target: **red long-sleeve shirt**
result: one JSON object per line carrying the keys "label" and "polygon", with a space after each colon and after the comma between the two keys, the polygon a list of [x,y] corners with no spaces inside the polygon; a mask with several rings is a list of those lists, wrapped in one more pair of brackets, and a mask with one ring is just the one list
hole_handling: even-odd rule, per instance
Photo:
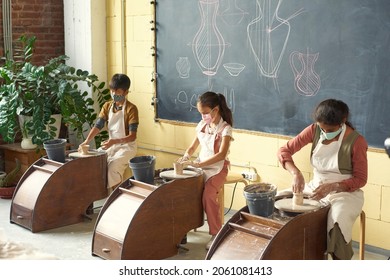
{"label": "red long-sleeve shirt", "polygon": [[[363,187],[367,181],[368,168],[367,159],[367,153],[368,145],[366,141],[363,136],[359,135],[353,145],[351,156],[352,168],[351,173],[352,177],[343,181],[343,182],[350,192],[351,192]],[[277,154],[279,161],[285,169],[285,162],[289,161],[294,163],[292,156],[302,148],[308,144],[313,142],[314,137],[316,129],[316,124],[312,124],[306,128],[295,137],[287,142],[287,144],[279,149]]]}

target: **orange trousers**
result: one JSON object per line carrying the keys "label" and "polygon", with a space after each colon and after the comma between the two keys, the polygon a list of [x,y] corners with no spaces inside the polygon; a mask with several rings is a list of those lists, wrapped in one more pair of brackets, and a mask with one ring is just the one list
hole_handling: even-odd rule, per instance
{"label": "orange trousers", "polygon": [[205,212],[207,217],[207,221],[209,228],[209,235],[216,235],[222,226],[220,208],[220,201],[218,201],[218,195],[222,188],[226,180],[228,172],[228,168],[229,162],[225,160],[225,163],[221,172],[209,178],[205,183],[202,200],[203,206]]}

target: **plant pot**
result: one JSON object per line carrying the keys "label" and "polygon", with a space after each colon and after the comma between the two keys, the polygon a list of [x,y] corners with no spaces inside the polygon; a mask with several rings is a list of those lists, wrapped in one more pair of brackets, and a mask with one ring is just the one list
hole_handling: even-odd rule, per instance
{"label": "plant pot", "polygon": [[12,187],[0,187],[0,198],[5,199],[10,199],[14,196],[13,195],[16,188],[16,185]]}
{"label": "plant pot", "polygon": [[24,149],[36,149],[37,147],[37,145],[32,143],[32,139],[30,138],[26,138],[24,136],[21,142],[21,148]]}
{"label": "plant pot", "polygon": [[[23,139],[21,144],[21,148],[24,149],[33,149],[37,148],[37,145],[32,143],[31,135],[29,134],[25,128],[25,123],[33,120],[31,116],[22,115],[18,115],[20,128],[21,128],[23,136]],[[60,132],[61,127],[62,115],[60,114],[54,114],[50,116],[55,119],[55,122],[50,126],[54,126],[56,129],[54,139],[58,139]],[[47,127],[47,131],[49,130],[49,126],[45,126]]]}

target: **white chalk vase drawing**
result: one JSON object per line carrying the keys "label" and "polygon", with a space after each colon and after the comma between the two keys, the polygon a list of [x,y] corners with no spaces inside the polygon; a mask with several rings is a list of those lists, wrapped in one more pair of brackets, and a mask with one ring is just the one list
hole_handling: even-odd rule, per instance
{"label": "white chalk vase drawing", "polygon": [[319,53],[312,54],[306,53],[306,54],[298,52],[291,52],[289,61],[294,75],[294,86],[296,91],[300,94],[306,96],[312,96],[316,95],[319,90],[321,85],[321,81],[320,76],[316,73],[314,69],[314,65],[318,58]]}
{"label": "white chalk vase drawing", "polygon": [[182,78],[189,78],[190,69],[191,67],[188,57],[179,57],[179,58],[176,63],[176,68],[179,74],[179,77]]}
{"label": "white chalk vase drawing", "polygon": [[287,19],[281,19],[278,15],[278,10],[282,0],[277,1],[273,0],[257,0],[256,4],[258,8],[256,18],[247,25],[247,34],[249,41],[251,50],[254,56],[261,75],[270,78],[277,78],[278,71],[288,40],[290,32],[290,25]]}
{"label": "white chalk vase drawing", "polygon": [[199,0],[199,6],[201,18],[201,25],[192,42],[192,49],[195,59],[203,74],[210,76],[212,76],[216,74],[223,58],[225,49],[225,44],[224,39],[217,26],[216,20],[219,4],[219,0]]}
{"label": "white chalk vase drawing", "polygon": [[[222,20],[227,24],[233,26],[235,26],[241,23],[241,22],[248,13],[238,7],[237,2],[237,0],[232,0],[228,0],[227,7],[227,8],[220,13]],[[234,1],[234,5],[232,2]]]}

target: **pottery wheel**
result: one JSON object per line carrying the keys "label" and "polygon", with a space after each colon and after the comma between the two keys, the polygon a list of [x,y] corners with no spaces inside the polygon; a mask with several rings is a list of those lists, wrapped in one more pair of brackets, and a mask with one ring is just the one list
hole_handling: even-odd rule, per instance
{"label": "pottery wheel", "polygon": [[303,205],[294,205],[293,202],[292,198],[285,198],[287,199],[282,199],[275,201],[275,208],[276,208],[283,211],[290,212],[298,213],[302,213],[315,210],[319,208],[320,208],[321,204],[318,201],[309,199],[304,199],[303,201]]}
{"label": "pottery wheel", "polygon": [[88,157],[95,156],[99,153],[91,151],[89,152],[87,153],[89,154],[84,154],[77,152],[73,152],[68,154],[70,155],[67,156],[71,157],[78,158]]}
{"label": "pottery wheel", "polygon": [[175,173],[174,170],[166,170],[168,171],[164,171],[160,172],[159,176],[164,179],[180,179],[194,177],[198,175],[199,175],[199,173],[195,171],[189,170],[183,170],[183,174],[180,175]]}

